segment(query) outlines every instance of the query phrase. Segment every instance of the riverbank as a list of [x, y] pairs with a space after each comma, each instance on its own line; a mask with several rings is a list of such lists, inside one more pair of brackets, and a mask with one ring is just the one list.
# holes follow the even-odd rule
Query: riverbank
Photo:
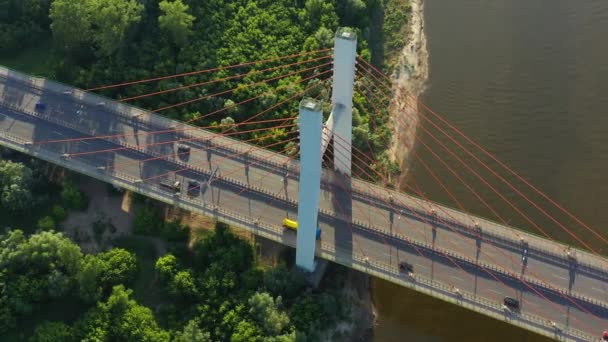
[[411, 0], [411, 15], [408, 23], [409, 27], [407, 41], [399, 56], [398, 62], [391, 73], [394, 94], [389, 111], [391, 119], [390, 125], [393, 139], [389, 148], [389, 156], [393, 162], [397, 162], [401, 171], [401, 178], [399, 183], [403, 182], [409, 172], [410, 158], [410, 152], [414, 148], [416, 131], [419, 123], [418, 112], [418, 106], [414, 99], [418, 98], [425, 88], [429, 70], [428, 61], [427, 39], [424, 30], [424, 0]]

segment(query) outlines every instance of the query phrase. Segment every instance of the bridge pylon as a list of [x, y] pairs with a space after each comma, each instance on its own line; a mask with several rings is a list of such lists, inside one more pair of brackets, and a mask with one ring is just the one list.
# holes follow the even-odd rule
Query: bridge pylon
[[305, 98], [300, 102], [299, 113], [300, 157], [299, 192], [298, 197], [298, 222], [296, 252], [296, 265], [305, 270], [311, 272], [315, 270], [315, 259], [316, 237], [318, 226], [318, 217], [320, 196], [321, 164], [322, 107], [321, 102], [313, 99]]
[[354, 79], [355, 79], [356, 58], [357, 38], [356, 32], [350, 28], [344, 27], [337, 30], [335, 37], [334, 48], [334, 52], [332, 98], [332, 119], [328, 120], [331, 126], [332, 134], [334, 141], [334, 170], [350, 177], [351, 171], [352, 118], [353, 96]]

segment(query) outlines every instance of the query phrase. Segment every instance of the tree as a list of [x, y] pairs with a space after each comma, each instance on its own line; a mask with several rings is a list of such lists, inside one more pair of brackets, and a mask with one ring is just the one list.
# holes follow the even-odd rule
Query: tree
[[192, 299], [196, 297], [198, 292], [192, 273], [188, 271], [179, 271], [170, 283], [169, 292], [172, 296], [184, 299]]
[[75, 210], [82, 210], [86, 209], [88, 205], [87, 200], [84, 194], [71, 182], [67, 182], [63, 184], [63, 189], [61, 193], [61, 197], [64, 204], [67, 208]]
[[138, 23], [141, 19], [141, 15], [143, 11], [143, 5], [134, 0], [89, 0], [92, 4], [93, 13], [92, 18], [92, 23], [96, 28], [94, 37], [100, 48], [102, 54], [109, 56], [123, 44], [127, 32], [130, 27]]
[[38, 325], [35, 330], [33, 336], [29, 340], [29, 342], [47, 342], [64, 341], [68, 342], [74, 340], [74, 338], [72, 330], [69, 326], [62, 322], [55, 322], [45, 321]]
[[199, 327], [199, 322], [196, 320], [190, 320], [184, 327], [182, 331], [177, 333], [174, 342], [212, 342], [209, 332], [205, 331]]
[[170, 334], [158, 327], [151, 310], [138, 304], [130, 298], [132, 291], [126, 289], [121, 285], [114, 287], [111, 294], [105, 302], [99, 302], [96, 307], [90, 310], [80, 321], [76, 323], [78, 340], [95, 341], [138, 341], [161, 342], [170, 341]]
[[160, 28], [168, 34], [179, 47], [186, 43], [187, 37], [191, 34], [191, 30], [195, 17], [187, 13], [189, 8], [189, 6], [183, 3], [182, 0], [178, 0], [172, 1], [164, 0], [159, 3], [159, 7], [163, 14], [159, 16], [158, 20]]
[[51, 27], [55, 40], [62, 45], [64, 49], [71, 50], [79, 47], [90, 40], [92, 32], [91, 25], [92, 10], [91, 9], [90, 0], [54, 0], [51, 5], [49, 17], [52, 21]]
[[137, 260], [134, 254], [122, 248], [111, 248], [109, 251], [102, 253], [97, 256], [103, 262], [103, 272], [101, 275], [101, 283], [104, 288], [110, 288], [113, 286], [121, 284], [127, 284], [134, 279], [137, 268]]
[[37, 224], [37, 228], [41, 230], [46, 231], [54, 230], [56, 227], [54, 219], [50, 216], [45, 216], [39, 220]]
[[162, 282], [166, 282], [174, 278], [175, 274], [178, 272], [177, 267], [177, 259], [174, 255], [170, 254], [166, 254], [158, 259], [155, 264], [155, 269], [157, 274]]
[[0, 202], [2, 206], [12, 211], [19, 211], [31, 207], [32, 199], [31, 188], [33, 179], [32, 174], [32, 170], [27, 167], [23, 164], [4, 160], [0, 160]]
[[99, 279], [104, 271], [104, 266], [102, 261], [94, 255], [87, 255], [82, 262], [82, 269], [77, 278], [79, 286], [79, 295], [85, 302], [93, 303], [100, 299], [102, 294], [102, 288]]
[[256, 292], [248, 301], [250, 308], [250, 314], [255, 321], [261, 326], [266, 335], [270, 335], [272, 336], [280, 334], [289, 324], [289, 316], [284, 312], [280, 311], [281, 301], [282, 301], [280, 296], [274, 300], [271, 295], [265, 292]]

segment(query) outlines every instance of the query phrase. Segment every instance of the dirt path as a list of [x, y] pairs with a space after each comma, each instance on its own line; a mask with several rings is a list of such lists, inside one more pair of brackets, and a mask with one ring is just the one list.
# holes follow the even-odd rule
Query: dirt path
[[[86, 179], [79, 184], [81, 190], [85, 193], [89, 200], [89, 205], [86, 211], [80, 212], [69, 211], [67, 219], [63, 222], [64, 232], [80, 245], [83, 251], [87, 253], [96, 253], [104, 249], [108, 241], [118, 236], [130, 234], [134, 216], [131, 204], [131, 199], [128, 193], [116, 195], [110, 195], [106, 184], [93, 179]], [[99, 227], [101, 233], [95, 232], [95, 226]]]

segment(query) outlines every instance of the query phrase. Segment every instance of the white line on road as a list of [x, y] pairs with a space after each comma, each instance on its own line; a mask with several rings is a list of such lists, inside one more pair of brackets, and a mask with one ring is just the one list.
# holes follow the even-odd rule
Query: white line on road
[[453, 275], [450, 277], [458, 280], [461, 281], [463, 281], [463, 279]]
[[562, 279], [563, 280], [567, 280], [567, 278], [556, 274], [554, 273], [553, 275], [558, 278]]
[[604, 293], [607, 292], [603, 289], [600, 289], [595, 287], [591, 287], [592, 289], [593, 290]]
[[427, 268], [430, 268], [424, 265], [418, 264], [414, 264], [418, 267], [429, 269]]
[[503, 293], [499, 291], [492, 289], [488, 289], [488, 291], [498, 294], [502, 295]]

